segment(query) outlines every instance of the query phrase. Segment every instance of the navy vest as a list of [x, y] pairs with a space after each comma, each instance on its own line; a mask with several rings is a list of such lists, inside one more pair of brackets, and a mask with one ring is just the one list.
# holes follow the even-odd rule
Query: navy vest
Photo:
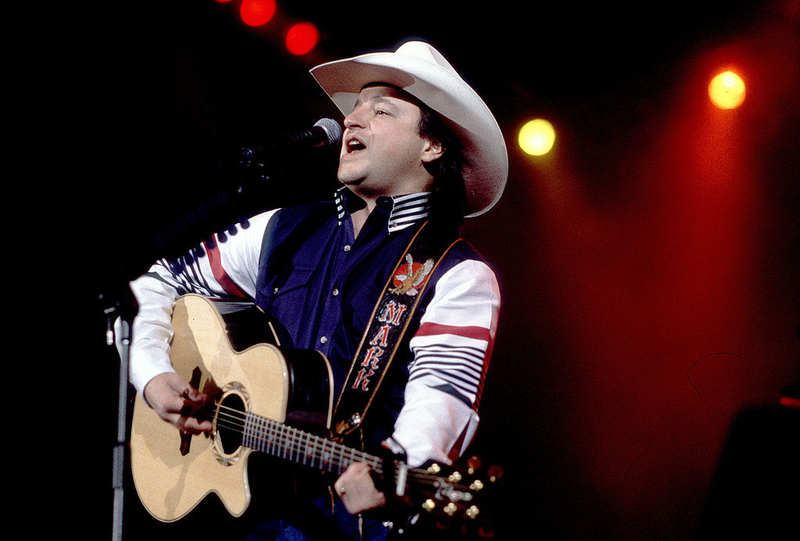
[[[264, 237], [256, 291], [256, 303], [276, 324], [283, 346], [319, 350], [326, 355], [332, 367], [337, 398], [379, 297], [396, 264], [420, 226], [416, 225], [390, 234], [386, 226], [392, 203], [387, 199], [372, 212], [357, 239], [353, 239], [348, 224], [341, 223], [334, 203], [317, 203], [279, 210], [270, 222]], [[364, 424], [365, 443], [369, 451], [391, 435], [395, 420], [403, 404], [403, 393], [412, 356], [408, 343], [417, 329], [440, 276], [460, 261], [480, 258], [466, 242], [459, 242], [448, 254], [434, 274], [421, 300], [380, 392]]]

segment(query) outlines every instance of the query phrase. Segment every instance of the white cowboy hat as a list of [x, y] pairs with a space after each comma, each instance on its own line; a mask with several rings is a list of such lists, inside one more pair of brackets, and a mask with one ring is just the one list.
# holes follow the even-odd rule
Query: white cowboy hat
[[367, 84], [382, 82], [401, 88], [418, 99], [440, 115], [459, 137], [464, 147], [465, 164], [461, 165], [467, 192], [467, 217], [479, 216], [493, 207], [503, 192], [508, 177], [508, 157], [505, 142], [498, 124], [491, 112], [482, 100], [436, 49], [424, 42], [411, 41], [403, 44], [394, 52], [377, 52], [323, 64], [309, 70], [312, 75], [345, 116], [352, 112], [361, 89]]

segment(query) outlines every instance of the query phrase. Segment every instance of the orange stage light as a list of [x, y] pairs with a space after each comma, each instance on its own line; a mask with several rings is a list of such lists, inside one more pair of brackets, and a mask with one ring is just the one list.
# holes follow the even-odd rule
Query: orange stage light
[[733, 109], [740, 106], [744, 100], [746, 93], [745, 84], [741, 77], [732, 71], [725, 71], [715, 76], [711, 81], [708, 88], [709, 97], [716, 106], [722, 109]]

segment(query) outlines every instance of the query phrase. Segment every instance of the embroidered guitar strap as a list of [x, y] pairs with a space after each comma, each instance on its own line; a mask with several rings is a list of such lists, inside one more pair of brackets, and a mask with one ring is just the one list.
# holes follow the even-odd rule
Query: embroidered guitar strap
[[412, 239], [393, 271], [374, 310], [369, 324], [362, 338], [334, 411], [332, 423], [332, 437], [340, 439], [356, 431], [362, 423], [395, 355], [427, 284], [442, 258], [458, 240], [448, 244], [435, 240], [436, 235], [428, 234], [427, 221]]

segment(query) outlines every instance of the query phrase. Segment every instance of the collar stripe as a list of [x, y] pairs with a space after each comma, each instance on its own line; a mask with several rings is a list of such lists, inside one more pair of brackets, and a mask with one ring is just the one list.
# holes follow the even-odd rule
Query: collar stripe
[[[428, 217], [429, 213], [429, 193], [416, 193], [407, 195], [391, 196], [392, 206], [387, 226], [390, 233], [400, 231]], [[337, 220], [341, 223], [347, 213], [343, 191], [347, 188], [343, 187], [335, 192], [334, 199], [336, 205], [337, 215]]]

